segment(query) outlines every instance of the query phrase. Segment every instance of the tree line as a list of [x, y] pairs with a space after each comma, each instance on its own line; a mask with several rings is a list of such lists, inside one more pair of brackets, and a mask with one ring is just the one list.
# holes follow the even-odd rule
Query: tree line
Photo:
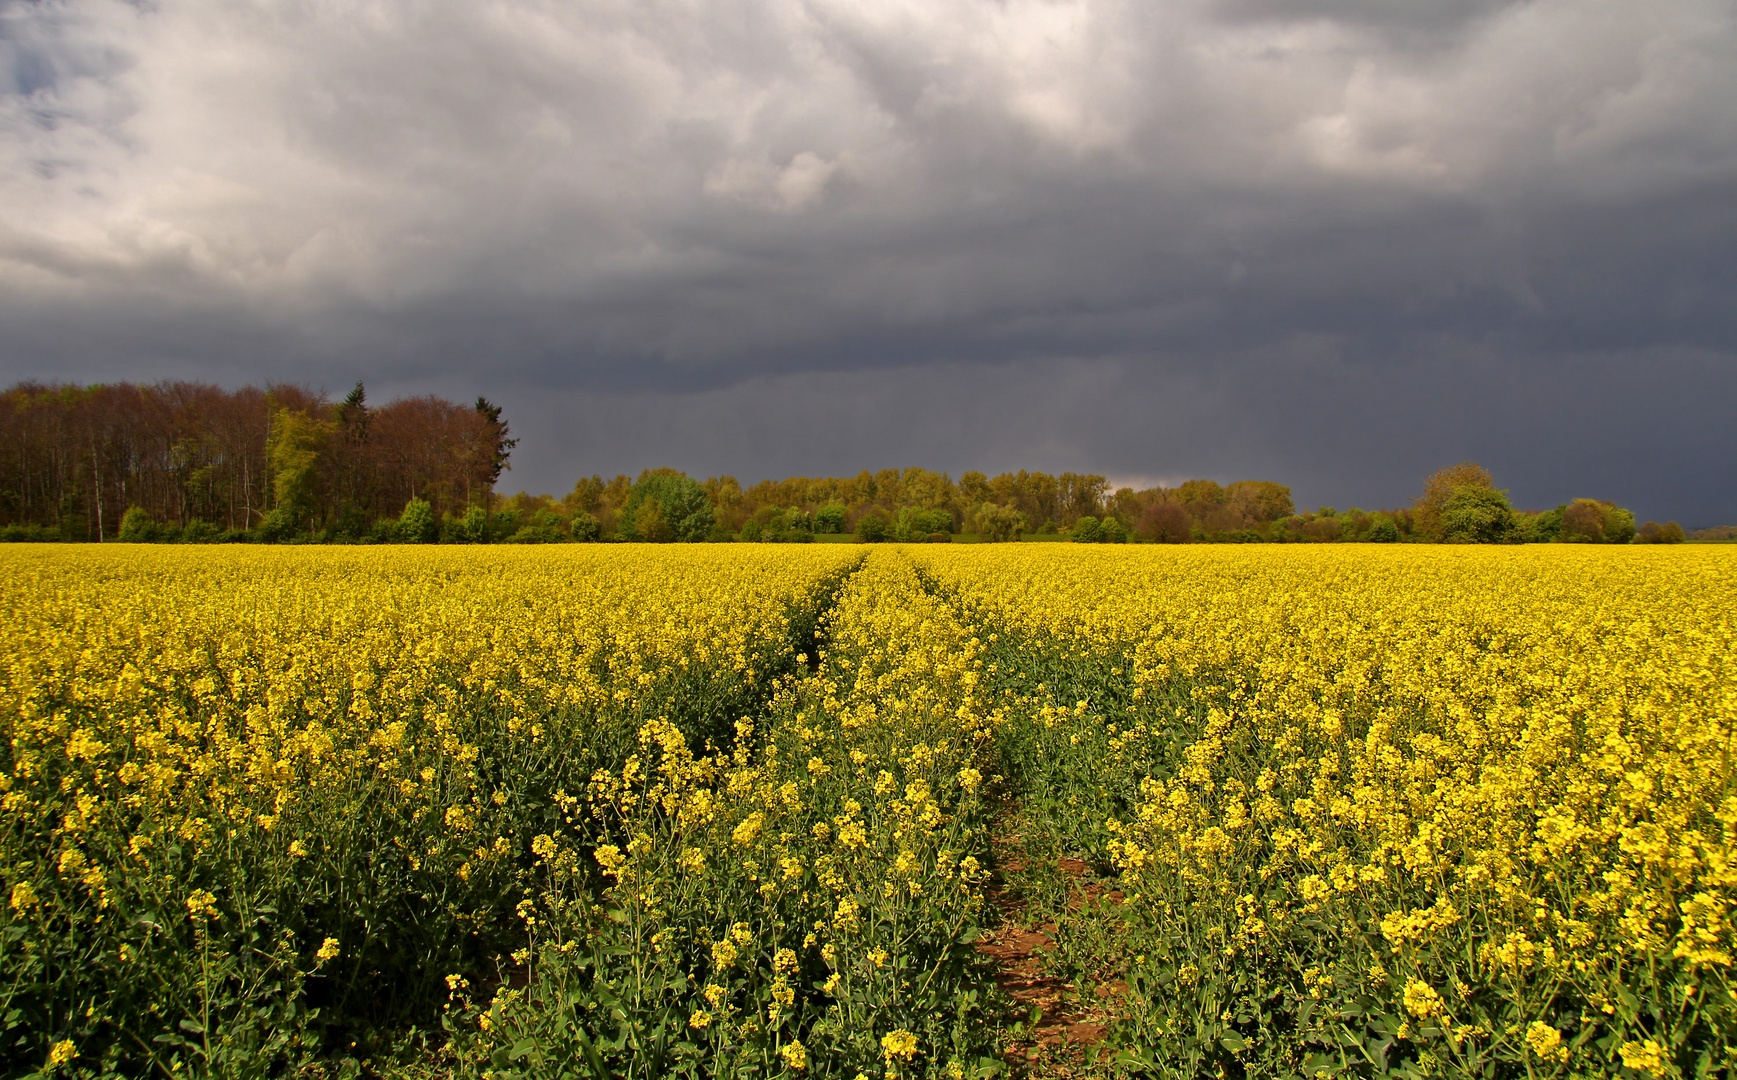
[[0, 394], [0, 521], [14, 537], [101, 541], [121, 538], [130, 514], [132, 539], [143, 533], [187, 539], [390, 539], [378, 523], [397, 520], [409, 501], [425, 502], [435, 517], [489, 502], [514, 443], [498, 407], [482, 398], [467, 406], [432, 396], [403, 398], [372, 408], [360, 383], [339, 403], [288, 383], [228, 390], [206, 384], [167, 382], [148, 386], [123, 383], [88, 387], [18, 383]]
[[1174, 487], [1116, 488], [1098, 474], [967, 471], [958, 478], [918, 467], [861, 472], [852, 477], [767, 479], [745, 488], [731, 475], [698, 480], [672, 469], [580, 479], [565, 496], [495, 493], [515, 444], [499, 408], [481, 396], [469, 406], [426, 395], [370, 406], [361, 382], [341, 402], [288, 383], [228, 390], [199, 383], [76, 386], [19, 383], [0, 397], [0, 540], [486, 543], [584, 541], [712, 541], [805, 542], [828, 536], [869, 541], [950, 541], [962, 534], [984, 541], [1051, 538], [1085, 542], [1250, 542], [1672, 543], [1687, 538], [1676, 522], [1635, 524], [1634, 514], [1606, 500], [1581, 498], [1541, 512], [1515, 509], [1484, 468], [1469, 461], [1437, 471], [1411, 506], [1381, 510], [1298, 509], [1287, 486], [1274, 482], [1189, 480]]

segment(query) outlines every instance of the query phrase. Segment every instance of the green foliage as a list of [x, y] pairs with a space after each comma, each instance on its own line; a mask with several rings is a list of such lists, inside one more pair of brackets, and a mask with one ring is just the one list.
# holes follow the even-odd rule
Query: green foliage
[[283, 512], [279, 529], [281, 535], [301, 525], [314, 509], [316, 495], [320, 487], [322, 458], [331, 440], [333, 424], [297, 410], [281, 407], [273, 411], [271, 435], [268, 447], [268, 463], [271, 468], [275, 509]]
[[1542, 543], [1555, 542], [1561, 539], [1563, 517], [1568, 504], [1562, 504], [1550, 510], [1528, 515], [1519, 515], [1517, 519], [1520, 538], [1524, 543]]
[[741, 539], [746, 542], [757, 542], [761, 540], [763, 529], [761, 522], [751, 518], [744, 523], [741, 532]]
[[975, 530], [983, 542], [1006, 542], [1018, 540], [1026, 525], [1025, 515], [1013, 508], [992, 503], [981, 503], [972, 510], [971, 519]]
[[936, 533], [951, 534], [954, 530], [954, 519], [951, 512], [943, 509], [932, 508], [913, 512], [911, 520], [913, 533], [924, 534], [932, 534]]
[[[538, 544], [559, 543], [571, 535], [561, 517], [549, 509], [540, 509], [533, 514], [529, 523], [523, 526], [510, 537], [507, 542], [521, 544]], [[654, 501], [648, 501], [647, 506], [656, 505]]]
[[454, 538], [457, 542], [474, 544], [487, 543], [491, 539], [490, 516], [486, 507], [478, 504], [468, 506], [454, 528]]
[[1267, 481], [1239, 481], [1230, 485], [1225, 491], [1227, 502], [1239, 510], [1246, 522], [1265, 524], [1280, 520], [1291, 515], [1295, 509], [1289, 486]]
[[1118, 544], [1127, 542], [1128, 534], [1120, 520], [1113, 516], [1106, 516], [1100, 524], [1100, 542]]
[[358, 541], [369, 534], [370, 523], [367, 513], [362, 507], [352, 504], [343, 505], [333, 519], [332, 529], [334, 538], [341, 541], [350, 542]]
[[1604, 531], [1609, 542], [1621, 544], [1632, 542], [1637, 534], [1634, 516], [1631, 510], [1611, 505], [1605, 508], [1604, 523]]
[[885, 515], [879, 509], [872, 509], [857, 521], [856, 533], [861, 543], [879, 543], [887, 540], [890, 532], [889, 524]]
[[1365, 541], [1375, 543], [1393, 543], [1400, 541], [1400, 533], [1397, 525], [1392, 519], [1384, 515], [1375, 515], [1369, 527], [1364, 536]]
[[[482, 423], [486, 433], [484, 451], [486, 463], [485, 477], [490, 485], [497, 482], [503, 470], [510, 468], [508, 461], [512, 450], [520, 440], [509, 437], [509, 426], [502, 418], [502, 408], [492, 403], [485, 397], [479, 395], [474, 404], [473, 409]], [[358, 395], [362, 387], [359, 382], [357, 388]]]
[[891, 538], [898, 543], [910, 542], [925, 535], [918, 525], [916, 509], [908, 506], [899, 508], [891, 524]]
[[1427, 540], [1440, 541], [1446, 539], [1447, 527], [1445, 508], [1448, 501], [1463, 488], [1493, 489], [1494, 485], [1490, 472], [1474, 462], [1466, 461], [1436, 471], [1426, 481], [1424, 491], [1413, 504], [1412, 513], [1417, 533]]
[[1490, 487], [1468, 485], [1455, 490], [1442, 505], [1441, 516], [1445, 539], [1451, 543], [1507, 543], [1517, 538], [1515, 516], [1504, 492]]
[[429, 502], [418, 498], [412, 498], [407, 503], [396, 524], [394, 539], [401, 543], [429, 544], [438, 542], [439, 536], [439, 523]]
[[1103, 537], [1101, 526], [1097, 518], [1088, 515], [1081, 517], [1074, 522], [1071, 531], [1073, 541], [1077, 543], [1095, 543], [1100, 541]]
[[[293, 508], [280, 506], [267, 513], [253, 531], [252, 539], [265, 543], [296, 542], [305, 537]], [[393, 542], [397, 539], [395, 522], [386, 522], [388, 530], [385, 542]]]
[[843, 533], [848, 510], [842, 503], [830, 503], [816, 510], [813, 515], [813, 531], [818, 534], [826, 534], [830, 535]]
[[1194, 511], [1205, 510], [1224, 505], [1229, 499], [1229, 495], [1223, 487], [1214, 481], [1202, 479], [1186, 480], [1177, 490], [1177, 495], [1183, 505]]
[[216, 542], [222, 534], [216, 525], [199, 519], [193, 519], [181, 531], [181, 542], [186, 543], [209, 543]]
[[60, 530], [52, 526], [46, 527], [32, 524], [26, 525], [13, 524], [0, 527], [0, 542], [10, 543], [31, 542], [56, 542], [63, 539]]
[[[644, 540], [650, 542], [704, 542], [712, 529], [712, 509], [703, 486], [682, 473], [670, 469], [644, 472], [631, 489], [621, 509], [621, 538], [625, 540]], [[646, 535], [642, 529], [640, 510], [647, 500], [656, 500], [658, 510], [644, 519], [645, 526], [655, 526], [661, 521], [655, 535]]]
[[1611, 543], [1626, 544], [1633, 540], [1637, 532], [1632, 512], [1617, 506], [1608, 500], [1576, 499], [1563, 510], [1561, 522], [1561, 538], [1564, 542], [1587, 543]]
[[654, 496], [646, 496], [629, 515], [625, 515], [628, 523], [623, 530], [623, 538], [652, 543], [666, 543], [675, 540], [675, 531], [665, 513], [662, 501]]
[[811, 517], [799, 508], [782, 509], [774, 507], [764, 507], [756, 516], [762, 524], [761, 541], [771, 543], [810, 543], [813, 539], [813, 529]]
[[581, 511], [573, 515], [569, 528], [570, 534], [575, 541], [582, 542], [595, 542], [601, 538], [601, 527], [596, 517], [589, 512]]
[[122, 542], [133, 543], [154, 542], [157, 538], [157, 525], [148, 511], [138, 505], [129, 508], [123, 518], [118, 536]]

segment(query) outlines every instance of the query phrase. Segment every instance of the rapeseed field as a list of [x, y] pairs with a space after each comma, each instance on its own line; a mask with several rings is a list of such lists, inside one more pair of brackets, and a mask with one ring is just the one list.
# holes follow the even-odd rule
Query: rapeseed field
[[1737, 569], [1724, 551], [1556, 548], [1310, 548], [1001, 552], [915, 557], [988, 639], [1022, 730], [1006, 734], [1027, 772], [1026, 785], [1064, 845], [1089, 852], [1121, 878], [1115, 941], [1095, 951], [1130, 987], [1116, 1031], [1129, 1067], [1169, 1075], [1727, 1075], [1737, 1063], [1737, 1008], [1731, 977], [1737, 800], [1731, 760], [1737, 713]]
[[1080, 854], [1118, 901], [1058, 906], [1054, 966], [1077, 987], [1103, 986], [1108, 1039], [1076, 1067], [1113, 1076], [1726, 1076], [1737, 1066], [1737, 998], [1733, 998], [1737, 576], [1724, 548], [900, 547], [621, 546], [526, 549], [67, 548], [1, 551], [0, 718], [0, 1061], [8, 1075], [983, 1076], [1015, 1069], [999, 1052], [1012, 1016], [976, 941], [994, 922], [992, 836], [1015, 829], [1031, 855]]

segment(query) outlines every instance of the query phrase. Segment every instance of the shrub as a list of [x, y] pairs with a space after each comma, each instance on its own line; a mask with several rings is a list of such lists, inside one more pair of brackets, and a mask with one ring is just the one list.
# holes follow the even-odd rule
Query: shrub
[[596, 542], [601, 536], [601, 527], [596, 517], [589, 513], [581, 511], [572, 518], [570, 525], [570, 534], [575, 541], [584, 542]]
[[32, 524], [26, 525], [14, 524], [0, 528], [0, 542], [50, 542], [62, 540], [61, 532], [53, 526], [46, 527]]
[[413, 497], [407, 503], [397, 522], [395, 537], [400, 543], [417, 543], [424, 544], [437, 542], [439, 534], [439, 523], [428, 501]]
[[[1251, 528], [1229, 530], [1211, 535], [1211, 541], [1219, 543], [1260, 543], [1266, 540], [1258, 530]], [[1326, 519], [1331, 521], [1336, 519]]]
[[1609, 503], [1605, 504], [1604, 525], [1607, 538], [1613, 543], [1630, 543], [1635, 537], [1637, 532], [1633, 512]]
[[782, 511], [775, 511], [768, 521], [766, 539], [777, 542], [794, 543], [812, 543], [814, 529], [810, 515], [798, 508], [790, 508]]
[[1515, 540], [1516, 523], [1513, 511], [1504, 492], [1490, 487], [1467, 485], [1456, 490], [1441, 506], [1441, 519], [1445, 541], [1452, 543], [1503, 543]]
[[627, 539], [653, 543], [664, 543], [673, 541], [677, 536], [664, 511], [663, 503], [657, 497], [646, 497], [630, 515], [624, 514], [623, 536]]
[[833, 502], [816, 510], [813, 516], [813, 531], [822, 534], [843, 534], [847, 511], [845, 506]]
[[158, 536], [156, 524], [150, 513], [142, 507], [134, 506], [125, 511], [118, 536], [122, 542], [133, 543], [154, 542]]
[[883, 542], [888, 538], [889, 524], [885, 516], [878, 510], [873, 510], [863, 516], [857, 523], [857, 535], [860, 542], [871, 543]]
[[984, 503], [977, 506], [972, 513], [975, 530], [984, 542], [1004, 542], [1017, 540], [1024, 531], [1026, 520], [1025, 515], [1011, 507], [990, 503]]
[[1493, 479], [1489, 472], [1475, 462], [1466, 461], [1437, 471], [1427, 479], [1424, 491], [1412, 505], [1416, 533], [1429, 540], [1438, 541], [1445, 539], [1447, 534], [1446, 507], [1451, 498], [1465, 488], [1493, 489]]
[[359, 540], [367, 535], [370, 524], [366, 512], [360, 507], [352, 504], [343, 506], [338, 513], [333, 524], [333, 534], [340, 540], [353, 542]]
[[920, 533], [952, 533], [955, 523], [951, 512], [943, 509], [916, 510], [912, 515], [913, 531]]
[[1378, 543], [1391, 543], [1398, 542], [1400, 538], [1399, 529], [1393, 520], [1383, 515], [1377, 515], [1373, 517], [1372, 522], [1364, 538], [1367, 542]]
[[487, 543], [491, 538], [489, 511], [483, 506], [473, 504], [467, 508], [455, 527], [455, 540], [466, 543]]
[[1151, 504], [1142, 511], [1136, 529], [1136, 534], [1149, 541], [1161, 543], [1184, 543], [1191, 539], [1191, 519], [1186, 509], [1178, 503], [1165, 501]]
[[1561, 539], [1566, 542], [1595, 543], [1627, 543], [1634, 539], [1636, 532], [1633, 514], [1609, 501], [1578, 498], [1563, 511], [1561, 525]]
[[1554, 509], [1533, 514], [1516, 514], [1516, 537], [1523, 543], [1540, 543], [1555, 542], [1561, 538], [1563, 516], [1566, 509], [1566, 504], [1561, 504]]
[[1661, 525], [1652, 521], [1648, 521], [1639, 528], [1635, 542], [1649, 544], [1668, 544], [1683, 543], [1687, 536], [1678, 522], [1671, 521]]
[[1092, 543], [1099, 542], [1102, 537], [1102, 530], [1099, 522], [1095, 517], [1087, 515], [1076, 520], [1071, 531], [1073, 541], [1079, 543]]
[[567, 533], [566, 524], [559, 515], [549, 510], [538, 510], [533, 516], [530, 523], [517, 530], [507, 541], [513, 543], [556, 543], [561, 541]]
[[[642, 473], [622, 506], [620, 532], [623, 540], [646, 540], [654, 542], [704, 542], [710, 534], [713, 518], [710, 502], [702, 485], [682, 473], [666, 469]], [[646, 519], [648, 524], [661, 518], [667, 533], [660, 531], [657, 538], [642, 534], [638, 513], [647, 500], [657, 500], [659, 511]]]
[[741, 539], [746, 542], [757, 542], [761, 540], [763, 532], [762, 524], [757, 520], [750, 518], [743, 525], [741, 532]]
[[1125, 543], [1128, 539], [1128, 533], [1119, 520], [1113, 516], [1107, 516], [1100, 525], [1101, 542], [1110, 543]]
[[[264, 515], [258, 526], [253, 531], [253, 538], [259, 542], [272, 543], [287, 542], [296, 539], [300, 533], [296, 514], [293, 509], [280, 505]], [[396, 523], [391, 521], [392, 531], [391, 539], [396, 539]]]

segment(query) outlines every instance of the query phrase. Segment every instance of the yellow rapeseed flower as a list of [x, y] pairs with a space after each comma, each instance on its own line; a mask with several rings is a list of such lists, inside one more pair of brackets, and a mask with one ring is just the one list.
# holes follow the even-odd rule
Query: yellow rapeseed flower
[[897, 1029], [882, 1037], [881, 1042], [884, 1055], [890, 1064], [896, 1060], [909, 1061], [917, 1051], [919, 1043], [916, 1035], [906, 1029]]

